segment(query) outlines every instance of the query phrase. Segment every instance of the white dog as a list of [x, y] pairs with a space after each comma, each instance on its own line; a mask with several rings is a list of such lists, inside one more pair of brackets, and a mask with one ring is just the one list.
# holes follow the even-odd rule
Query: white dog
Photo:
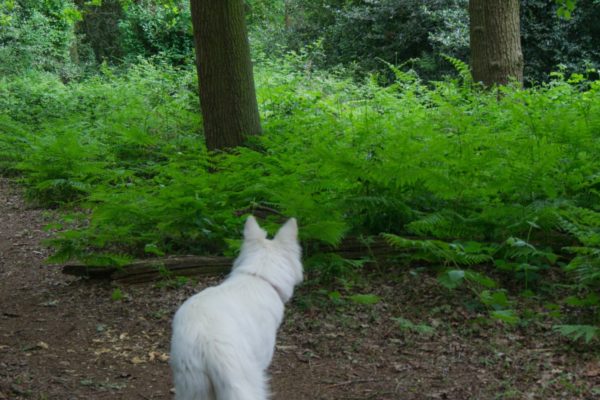
[[174, 317], [170, 364], [173, 372], [177, 400], [263, 400], [269, 397], [266, 370], [271, 361], [275, 346], [276, 332], [283, 318], [284, 304], [291, 298], [295, 286], [303, 280], [303, 274], [297, 224], [294, 218], [287, 221], [272, 240], [267, 239], [267, 234], [251, 215], [245, 223], [243, 244], [239, 255], [228, 278], [218, 286], [208, 288], [190, 298], [179, 308]]

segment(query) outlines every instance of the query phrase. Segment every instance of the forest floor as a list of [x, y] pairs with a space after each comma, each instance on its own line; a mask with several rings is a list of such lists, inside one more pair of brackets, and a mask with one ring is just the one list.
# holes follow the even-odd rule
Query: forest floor
[[[329, 399], [600, 399], [600, 361], [598, 350], [590, 346], [573, 346], [538, 324], [516, 328], [485, 322], [475, 307], [469, 307], [466, 292], [445, 293], [430, 275], [398, 271], [395, 275], [389, 272], [365, 280], [354, 291], [377, 294], [383, 300], [374, 305], [355, 305], [342, 301], [333, 302], [311, 285], [302, 286], [286, 311], [286, 318], [279, 333], [276, 353], [271, 370], [274, 400]], [[50, 235], [42, 229], [51, 217], [50, 212], [26, 207], [17, 187], [0, 179], [0, 399], [127, 399], [169, 399], [173, 397], [168, 355], [171, 317], [179, 304], [192, 294], [219, 281], [219, 277], [190, 282], [180, 287], [151, 283], [120, 287], [121, 300], [111, 299], [115, 289], [110, 282], [92, 281], [63, 275], [59, 267], [44, 264], [48, 251], [41, 242]], [[399, 322], [393, 318], [404, 318], [415, 325]]]

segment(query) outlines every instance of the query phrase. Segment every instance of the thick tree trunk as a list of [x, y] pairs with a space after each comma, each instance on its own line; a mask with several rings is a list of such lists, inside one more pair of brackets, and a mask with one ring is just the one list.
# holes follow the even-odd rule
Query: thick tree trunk
[[521, 48], [519, 10], [519, 0], [469, 0], [471, 62], [473, 77], [476, 82], [481, 82], [486, 86], [507, 84], [513, 78], [522, 84], [523, 78], [523, 56]]
[[191, 8], [200, 92], [200, 97], [206, 142], [208, 150], [224, 149], [242, 145], [248, 135], [260, 134], [261, 128], [255, 91], [251, 59], [246, 27], [243, 0], [191, 0]]

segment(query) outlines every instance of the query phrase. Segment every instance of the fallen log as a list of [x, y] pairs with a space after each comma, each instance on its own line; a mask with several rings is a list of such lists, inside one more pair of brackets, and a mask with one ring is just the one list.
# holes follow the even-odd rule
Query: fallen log
[[117, 270], [117, 267], [109, 266], [91, 266], [82, 264], [74, 263], [70, 263], [62, 266], [62, 272], [66, 274], [75, 276], [84, 277], [92, 279], [110, 279], [112, 274]]
[[144, 282], [163, 279], [175, 276], [214, 275], [229, 272], [234, 259], [227, 257], [211, 256], [182, 255], [184, 256], [171, 256], [159, 258], [137, 260], [131, 263], [120, 267], [112, 266], [92, 266], [81, 264], [68, 264], [63, 266], [62, 272], [66, 274], [94, 279], [110, 279], [130, 283]]
[[163, 279], [178, 276], [215, 275], [229, 273], [233, 262], [233, 258], [217, 256], [190, 256], [176, 256], [163, 258], [143, 260], [137, 261], [116, 271], [111, 274], [111, 279], [124, 283], [139, 283]]
[[[78, 264], [71, 264], [63, 266], [63, 273], [95, 279], [111, 279], [123, 283], [140, 283], [166, 279], [176, 276], [184, 276], [188, 277], [202, 275], [215, 275], [229, 273], [233, 262], [233, 258], [218, 256], [206, 256], [185, 255], [139, 260], [135, 261], [130, 264], [120, 267], [101, 267]], [[338, 248], [322, 245], [306, 245], [308, 254], [323, 253], [334, 253], [344, 258], [353, 259], [370, 258], [380, 260], [398, 254], [398, 250], [391, 247], [381, 238], [375, 238], [369, 242], [356, 238], [347, 238]]]

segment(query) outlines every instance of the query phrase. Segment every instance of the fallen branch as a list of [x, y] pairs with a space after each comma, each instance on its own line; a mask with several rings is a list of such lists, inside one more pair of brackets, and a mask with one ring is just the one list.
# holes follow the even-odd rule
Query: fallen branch
[[107, 266], [92, 266], [81, 264], [73, 263], [63, 265], [62, 270], [63, 273], [70, 275], [89, 278], [94, 279], [110, 279], [112, 274], [117, 270], [117, 267]]
[[326, 387], [331, 388], [332, 388], [340, 386], [352, 385], [353, 384], [366, 383], [383, 381], [383, 379], [372, 378], [368, 378], [366, 379], [360, 379], [350, 380], [342, 382], [330, 384]]
[[172, 256], [161, 258], [138, 260], [124, 266], [118, 267], [109, 266], [105, 267], [90, 266], [82, 264], [70, 264], [63, 266], [63, 273], [76, 276], [87, 277], [93, 279], [111, 279], [123, 282], [132, 283], [151, 281], [177, 276], [214, 275], [228, 272], [232, 266], [233, 259], [228, 257], [184, 255], [185, 256]]
[[177, 256], [164, 258], [144, 260], [137, 261], [116, 271], [111, 275], [111, 279], [124, 283], [138, 283], [157, 280], [177, 276], [215, 275], [227, 273], [231, 270], [233, 259], [228, 257], [212, 256]]
[[[176, 256], [139, 260], [121, 267], [106, 267], [88, 266], [80, 264], [71, 264], [63, 266], [63, 273], [95, 279], [110, 279], [125, 283], [139, 283], [152, 281], [179, 276], [215, 275], [228, 273], [233, 262], [233, 258], [218, 256], [202, 256], [189, 255], [185, 256]], [[348, 238], [337, 248], [320, 245], [307, 246], [310, 254], [322, 252], [327, 253], [331, 252], [348, 259], [372, 258], [378, 260], [386, 258], [399, 253], [379, 237], [367, 244], [363, 240], [355, 238]]]

